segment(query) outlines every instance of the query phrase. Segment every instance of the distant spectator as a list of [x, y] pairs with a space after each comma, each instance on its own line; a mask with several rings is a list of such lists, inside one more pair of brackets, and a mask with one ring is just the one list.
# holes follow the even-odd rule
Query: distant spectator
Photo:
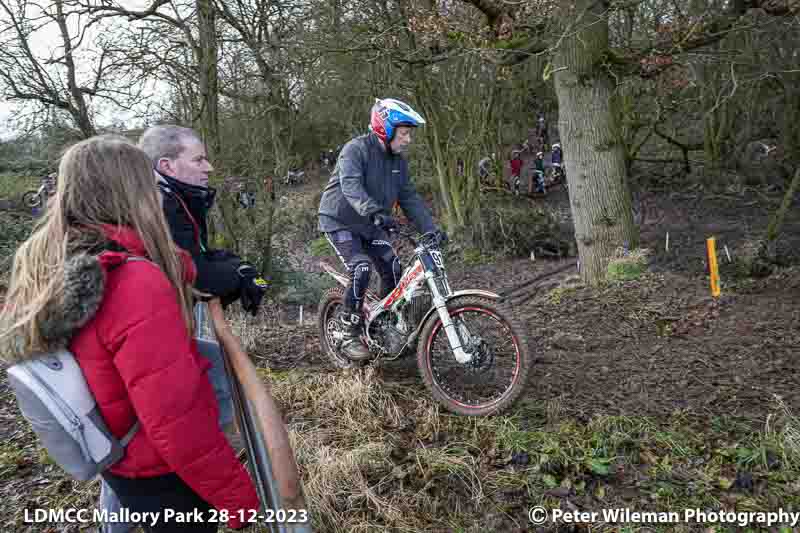
[[481, 181], [486, 181], [492, 174], [492, 168], [494, 164], [495, 157], [495, 153], [492, 153], [491, 156], [485, 157], [478, 162], [478, 169], [479, 177]]
[[560, 143], [554, 143], [552, 150], [552, 162], [553, 166], [561, 166], [563, 163], [563, 154]]
[[523, 162], [520, 156], [520, 152], [515, 149], [512, 153], [512, 157], [510, 161], [511, 173], [512, 177], [520, 177], [521, 173]]
[[537, 121], [536, 130], [536, 135], [537, 147], [539, 151], [544, 151], [547, 149], [548, 141], [548, 126], [545, 117], [543, 113], [539, 113]]
[[512, 153], [512, 159], [510, 160], [511, 174], [511, 179], [512, 187], [514, 194], [519, 195], [520, 179], [523, 162], [520, 156], [519, 151], [515, 150]]

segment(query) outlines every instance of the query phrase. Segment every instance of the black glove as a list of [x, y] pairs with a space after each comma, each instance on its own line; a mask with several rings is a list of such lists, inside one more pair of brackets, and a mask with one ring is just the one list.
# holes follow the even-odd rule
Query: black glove
[[243, 263], [238, 267], [237, 272], [240, 278], [240, 299], [243, 309], [256, 317], [258, 309], [268, 286], [267, 281], [262, 278], [253, 266], [247, 263]]
[[377, 213], [372, 216], [373, 224], [378, 227], [382, 229], [387, 231], [396, 228], [398, 225], [397, 221], [393, 216], [386, 215], [379, 213]]
[[444, 245], [448, 243], [449, 242], [449, 238], [446, 232], [445, 231], [441, 229], [437, 229], [434, 233], [436, 237], [436, 239], [439, 245]]
[[210, 261], [228, 261], [237, 260], [241, 261], [241, 259], [235, 254], [226, 250], [208, 250], [203, 252], [203, 256]]

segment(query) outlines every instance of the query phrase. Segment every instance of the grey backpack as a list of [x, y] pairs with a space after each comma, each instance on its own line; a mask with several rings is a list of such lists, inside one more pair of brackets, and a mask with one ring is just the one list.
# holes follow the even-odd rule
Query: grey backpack
[[124, 449], [140, 428], [138, 420], [120, 441], [113, 436], [102, 418], [98, 407], [73, 354], [66, 349], [34, 359], [18, 363], [7, 369], [9, 382], [14, 392], [20, 409], [52, 459], [71, 476], [82, 481], [91, 479], [124, 457]]
[[[65, 348], [39, 357], [14, 364], [7, 369], [9, 383], [15, 394], [20, 411], [30, 424], [51, 458], [64, 470], [73, 477], [81, 481], [90, 480], [124, 457], [125, 448], [140, 428], [140, 421], [136, 422], [122, 439], [116, 439], [106, 425], [74, 355]], [[147, 261], [140, 257], [130, 257], [126, 261]]]

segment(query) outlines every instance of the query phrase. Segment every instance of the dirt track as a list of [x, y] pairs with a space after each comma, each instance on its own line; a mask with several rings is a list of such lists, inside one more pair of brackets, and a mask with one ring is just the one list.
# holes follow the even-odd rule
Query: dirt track
[[[764, 280], [733, 285], [733, 266], [722, 253], [726, 245], [734, 259], [753, 237], [753, 231], [764, 227], [778, 197], [751, 206], [734, 196], [717, 196], [707, 200], [688, 192], [682, 195], [645, 195], [647, 212], [642, 232], [642, 246], [652, 249], [651, 272], [639, 280], [598, 290], [579, 288], [550, 291], [577, 273], [571, 268], [537, 284], [540, 289], [528, 291], [528, 297], [511, 299], [516, 311], [524, 318], [537, 357], [526, 400], [533, 402], [560, 402], [567, 413], [587, 417], [597, 413], [664, 416], [685, 408], [700, 416], [727, 415], [762, 421], [773, 402], [773, 395], [778, 394], [792, 407], [800, 409], [800, 361], [796, 357], [800, 336], [800, 271], [790, 269]], [[451, 283], [454, 288], [474, 287], [501, 292], [545, 273], [568, 265], [572, 260], [531, 262], [529, 258], [451, 269]], [[314, 326], [275, 332], [275, 336], [259, 343], [259, 351], [271, 365], [281, 367], [298, 365], [327, 366], [318, 350]], [[705, 237], [717, 236], [723, 279], [723, 297], [716, 301], [710, 297], [705, 272]], [[386, 365], [389, 375], [408, 383], [416, 381], [414, 358]], [[786, 224], [784, 241], [800, 250], [800, 214], [796, 209]], [[670, 251], [664, 251], [666, 233], [670, 232]], [[299, 338], [303, 337], [301, 356], [296, 354]], [[556, 201], [566, 202], [566, 193]]]

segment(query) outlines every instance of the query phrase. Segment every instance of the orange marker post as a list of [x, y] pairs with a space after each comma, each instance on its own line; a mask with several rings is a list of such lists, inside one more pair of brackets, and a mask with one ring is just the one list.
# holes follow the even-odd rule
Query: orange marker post
[[715, 237], [711, 237], [707, 239], [707, 256], [709, 272], [710, 284], [711, 293], [713, 297], [719, 297], [721, 292], [716, 250]]

